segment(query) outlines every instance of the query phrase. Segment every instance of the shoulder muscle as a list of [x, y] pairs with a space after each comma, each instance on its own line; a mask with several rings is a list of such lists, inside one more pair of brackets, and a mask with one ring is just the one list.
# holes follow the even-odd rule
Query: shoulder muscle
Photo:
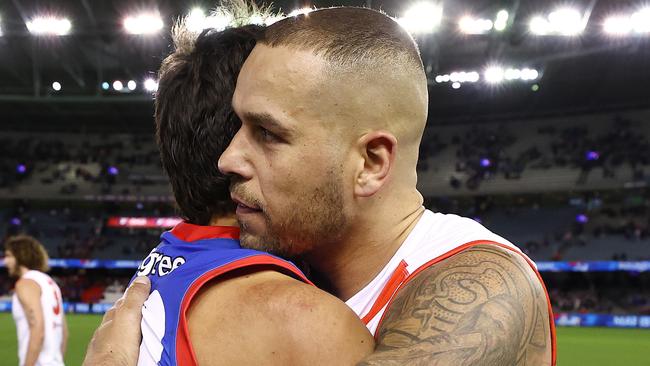
[[433, 365], [546, 365], [551, 363], [551, 345], [548, 306], [544, 289], [535, 273], [522, 256], [505, 249], [494, 246], [476, 246], [453, 256], [423, 271], [398, 293], [378, 332], [378, 344], [376, 352], [366, 360], [365, 364], [400, 365], [422, 364]]

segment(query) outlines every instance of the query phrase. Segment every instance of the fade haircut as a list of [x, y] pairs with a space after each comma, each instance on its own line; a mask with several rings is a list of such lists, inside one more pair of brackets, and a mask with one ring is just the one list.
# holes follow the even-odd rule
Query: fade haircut
[[36, 239], [27, 235], [19, 235], [8, 238], [4, 245], [5, 249], [11, 252], [16, 259], [17, 266], [23, 266], [30, 270], [37, 270], [43, 272], [47, 272], [49, 269], [48, 261], [49, 257], [43, 245]]
[[[249, 25], [218, 31], [211, 29], [204, 30], [197, 36], [186, 28], [185, 21], [179, 21], [172, 31], [175, 51], [164, 60], [159, 71], [159, 86], [156, 94], [155, 111], [156, 138], [163, 167], [169, 177], [176, 204], [183, 219], [197, 225], [208, 225], [211, 219], [234, 213], [235, 205], [230, 198], [228, 178], [218, 171], [217, 161], [236, 133], [241, 123], [232, 109], [231, 103], [239, 71], [255, 44], [263, 28], [256, 25]], [[229, 1], [229, 8], [219, 8], [219, 12], [229, 12], [237, 23], [239, 19], [249, 18], [254, 14], [259, 14], [260, 9], [243, 0], [237, 1]]]
[[424, 70], [416, 42], [403, 27], [383, 13], [372, 9], [351, 7], [337, 7], [317, 10], [301, 15], [286, 18], [268, 26], [259, 42], [271, 47], [282, 46], [300, 50], [313, 51], [330, 63], [341, 68], [355, 68], [355, 66], [382, 66], [389, 63], [397, 67], [410, 66], [423, 74]]

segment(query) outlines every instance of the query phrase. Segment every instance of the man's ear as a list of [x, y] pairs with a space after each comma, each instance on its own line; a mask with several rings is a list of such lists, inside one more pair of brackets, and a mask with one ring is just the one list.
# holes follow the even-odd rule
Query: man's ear
[[360, 164], [355, 175], [355, 183], [354, 194], [359, 197], [369, 197], [377, 193], [386, 183], [394, 163], [397, 150], [397, 138], [392, 134], [385, 131], [373, 131], [364, 135], [358, 140], [357, 145], [362, 158], [363, 164]]

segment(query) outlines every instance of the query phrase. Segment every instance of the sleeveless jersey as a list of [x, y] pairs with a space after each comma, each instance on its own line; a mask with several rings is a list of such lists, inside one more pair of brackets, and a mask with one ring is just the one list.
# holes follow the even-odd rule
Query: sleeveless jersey
[[[40, 300], [43, 313], [44, 327], [44, 336], [42, 348], [36, 363], [37, 366], [60, 366], [64, 365], [61, 349], [63, 338], [63, 310], [61, 298], [61, 292], [58, 286], [49, 275], [39, 271], [31, 270], [22, 275], [21, 279], [27, 279], [35, 281], [39, 286], [41, 290], [41, 295]], [[12, 314], [17, 327], [19, 364], [24, 366], [30, 335], [30, 331], [28, 322], [23, 307], [15, 293], [12, 298]]]
[[186, 315], [191, 301], [201, 287], [207, 282], [236, 269], [261, 265], [269, 267], [311, 284], [298, 268], [292, 263], [263, 252], [241, 248], [239, 244], [239, 229], [235, 227], [199, 226], [186, 223], [180, 223], [170, 231], [163, 233], [161, 242], [141, 264], [136, 276], [149, 276], [152, 285], [150, 294], [142, 309], [142, 337], [138, 365], [142, 366], [157, 365], [196, 365], [196, 359], [191, 346]]
[[[521, 255], [535, 272], [545, 290], [544, 284], [533, 261], [529, 258], [514, 245], [505, 239], [491, 232], [482, 225], [471, 219], [449, 214], [434, 213], [426, 209], [423, 215], [407, 238], [391, 259], [374, 279], [345, 303], [362, 319], [375, 338], [385, 312], [396, 293], [419, 273], [429, 267], [464, 250], [476, 245], [495, 245]], [[546, 291], [548, 306], [552, 346], [552, 365], [556, 365], [556, 345], [555, 328], [550, 300]]]

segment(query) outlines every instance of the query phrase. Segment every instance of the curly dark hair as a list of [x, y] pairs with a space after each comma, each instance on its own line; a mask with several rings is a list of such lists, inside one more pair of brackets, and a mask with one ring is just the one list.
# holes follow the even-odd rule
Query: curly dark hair
[[170, 180], [172, 190], [182, 218], [191, 223], [199, 225], [208, 225], [212, 217], [234, 213], [235, 206], [230, 198], [228, 177], [220, 173], [217, 166], [218, 160], [236, 133], [241, 123], [231, 107], [231, 102], [239, 72], [245, 60], [255, 46], [257, 38], [264, 28], [256, 25], [250, 25], [218, 31], [206, 29], [197, 37], [178, 24], [174, 31], [175, 51], [163, 61], [159, 73], [159, 86], [156, 94], [155, 107], [156, 136], [163, 166]]
[[17, 235], [7, 239], [4, 245], [5, 250], [10, 251], [16, 259], [17, 266], [23, 266], [31, 270], [37, 270], [43, 272], [47, 272], [49, 268], [48, 262], [49, 258], [48, 254], [43, 245], [36, 239], [27, 235]]

